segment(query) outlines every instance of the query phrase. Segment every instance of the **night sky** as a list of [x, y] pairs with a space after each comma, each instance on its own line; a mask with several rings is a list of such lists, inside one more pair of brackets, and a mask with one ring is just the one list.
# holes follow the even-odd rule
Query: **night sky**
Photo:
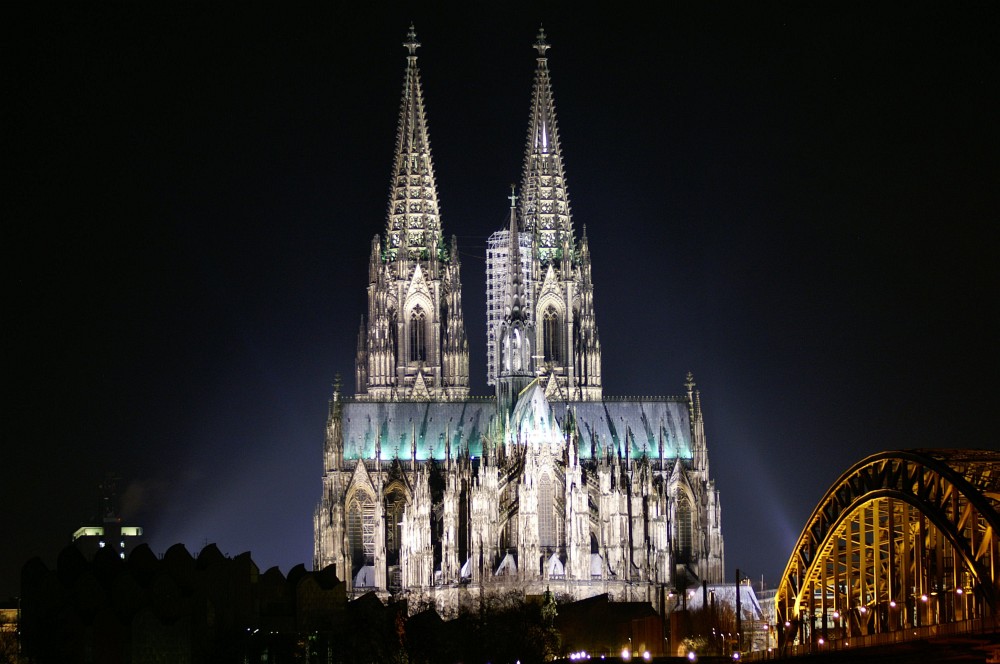
[[509, 185], [520, 178], [539, 23], [544, 22], [575, 227], [589, 232], [606, 395], [680, 394], [689, 369], [702, 392], [712, 473], [721, 492], [727, 568], [776, 583], [803, 523], [831, 483], [853, 463], [878, 450], [915, 447], [997, 447], [1000, 176], [1000, 26], [996, 4], [834, 3], [666, 5], [655, 15], [608, 3], [591, 13], [572, 3], [444, 11], [383, 3], [366, 14], [343, 2], [301, 13], [194, 2], [177, 8], [89, 3], [5, 16], [3, 243], [7, 284], [0, 526], [0, 598], [17, 594], [20, 565], [36, 554], [49, 563], [96, 509], [97, 485], [110, 470], [122, 476], [124, 514], [145, 528], [154, 552], [183, 541], [193, 553], [210, 541], [232, 556], [249, 549], [260, 568], [312, 563], [312, 510], [319, 497], [325, 412], [336, 372], [352, 390], [357, 327], [364, 309], [369, 240], [384, 227], [405, 52], [401, 45], [411, 19], [416, 27], [444, 232], [459, 236], [474, 393], [485, 394], [484, 242], [506, 220]]

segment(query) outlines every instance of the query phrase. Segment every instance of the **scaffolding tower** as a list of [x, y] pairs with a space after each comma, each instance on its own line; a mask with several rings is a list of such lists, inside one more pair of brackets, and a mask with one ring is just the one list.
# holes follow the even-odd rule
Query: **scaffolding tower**
[[[497, 339], [505, 314], [505, 303], [508, 271], [508, 230], [501, 230], [493, 233], [488, 239], [486, 260], [487, 302], [486, 312], [487, 318], [487, 343], [488, 385], [495, 385], [499, 366]], [[522, 275], [528, 304], [526, 313], [529, 321], [533, 319], [534, 287], [531, 277], [532, 251], [532, 233], [523, 231], [518, 233]]]

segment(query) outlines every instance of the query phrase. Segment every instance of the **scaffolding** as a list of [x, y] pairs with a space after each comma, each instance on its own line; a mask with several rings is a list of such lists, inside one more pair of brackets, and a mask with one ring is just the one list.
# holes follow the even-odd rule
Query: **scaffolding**
[[[486, 293], [488, 385], [495, 385], [499, 363], [497, 347], [497, 339], [505, 314], [505, 304], [508, 268], [509, 230], [501, 230], [493, 233], [489, 238], [487, 244], [486, 269], [487, 293]], [[532, 248], [532, 233], [523, 231], [518, 233], [522, 275], [528, 304], [533, 303], [533, 284], [531, 280]], [[530, 321], [533, 317], [533, 307], [528, 305], [526, 315]]]

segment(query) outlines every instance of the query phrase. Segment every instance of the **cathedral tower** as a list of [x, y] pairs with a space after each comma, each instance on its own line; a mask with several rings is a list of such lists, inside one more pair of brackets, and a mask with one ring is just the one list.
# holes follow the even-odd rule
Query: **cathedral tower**
[[357, 355], [357, 398], [384, 401], [399, 400], [450, 401], [469, 397], [468, 346], [461, 305], [460, 266], [455, 238], [447, 248], [443, 238], [416, 51], [420, 44], [411, 25], [405, 47], [408, 53], [400, 112], [385, 236], [373, 238], [370, 256], [367, 321], [362, 320]]
[[[546, 52], [551, 47], [541, 29], [533, 46], [538, 51], [521, 182], [520, 228], [518, 245], [526, 306], [524, 318], [534, 324], [534, 369], [551, 399], [588, 401], [600, 400], [602, 395], [601, 354], [594, 310], [589, 247], [585, 231], [579, 245], [575, 237]], [[495, 384], [500, 371], [498, 339], [505, 312], [507, 277], [515, 268], [506, 231], [496, 231], [487, 242], [487, 286], [488, 384]]]
[[533, 290], [532, 315], [536, 327], [537, 373], [550, 398], [585, 401], [600, 400], [602, 396], [600, 346], [594, 314], [589, 250], [585, 235], [580, 245], [576, 243], [546, 52], [550, 47], [541, 28], [533, 48], [537, 51], [535, 76], [521, 185], [521, 215], [524, 231], [531, 234], [533, 254], [532, 273]]

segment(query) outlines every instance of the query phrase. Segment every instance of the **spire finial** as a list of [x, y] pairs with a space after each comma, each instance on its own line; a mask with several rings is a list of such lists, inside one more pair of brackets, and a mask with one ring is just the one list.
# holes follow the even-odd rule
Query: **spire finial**
[[410, 57], [415, 57], [417, 47], [418, 49], [421, 45], [417, 39], [413, 23], [411, 23], [407, 36], [407, 41], [402, 44], [408, 50]]
[[544, 27], [540, 25], [536, 41], [533, 46], [538, 52], [538, 56], [542, 58], [546, 57], [546, 51], [552, 46], [547, 42]]
[[511, 187], [511, 192], [508, 198], [511, 202], [511, 207], [512, 209], [516, 206], [517, 198], [515, 185], [513, 183], [509, 186]]

